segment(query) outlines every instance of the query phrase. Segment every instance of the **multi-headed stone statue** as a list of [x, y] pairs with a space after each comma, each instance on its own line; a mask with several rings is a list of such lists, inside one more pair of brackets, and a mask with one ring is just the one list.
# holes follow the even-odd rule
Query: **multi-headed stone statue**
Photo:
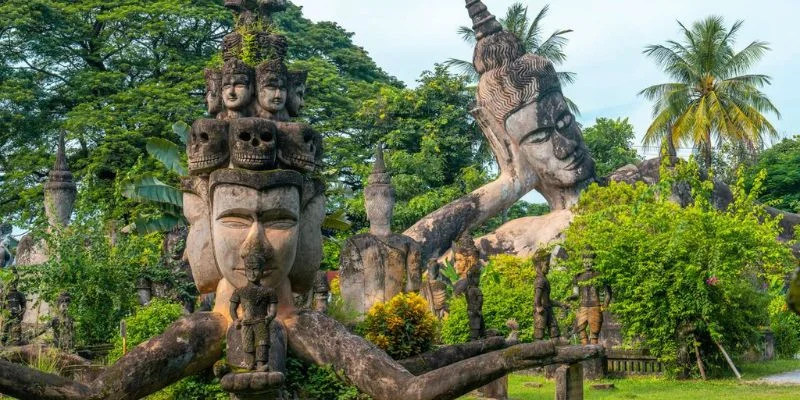
[[370, 233], [349, 237], [342, 251], [340, 259], [340, 284], [342, 297], [347, 305], [360, 314], [366, 313], [376, 302], [386, 302], [398, 294], [405, 292], [418, 292], [421, 286], [422, 262], [419, 246], [416, 242], [402, 235], [391, 233], [391, 223], [395, 198], [390, 176], [385, 168], [382, 150], [380, 144], [376, 153], [373, 169], [364, 192], [367, 215], [370, 222]]
[[599, 272], [594, 269], [593, 264], [595, 255], [591, 249], [584, 250], [583, 259], [584, 271], [575, 276], [573, 294], [569, 299], [579, 299], [580, 305], [577, 314], [576, 327], [576, 331], [580, 338], [582, 344], [598, 344], [599, 336], [602, 327], [603, 319], [603, 311], [610, 303], [612, 294], [610, 286], [604, 285], [600, 288], [591, 282], [599, 276]]
[[536, 271], [535, 286], [534, 309], [534, 339], [539, 340], [543, 340], [545, 336], [545, 332], [549, 331], [549, 337], [553, 339], [561, 337], [559, 326], [553, 308], [554, 306], [565, 307], [565, 305], [551, 298], [551, 286], [547, 276], [549, 272], [551, 255], [547, 249], [538, 249], [534, 256], [533, 260]]
[[18, 291], [18, 285], [19, 277], [15, 270], [14, 275], [4, 299], [3, 309], [8, 313], [8, 317], [3, 324], [2, 345], [7, 346], [17, 346], [25, 344], [22, 329], [22, 322], [26, 309], [27, 300], [24, 294]]
[[71, 295], [67, 292], [62, 292], [57, 299], [57, 314], [51, 321], [51, 326], [53, 331], [55, 346], [64, 351], [71, 351], [74, 346], [74, 323], [72, 318], [68, 312], [69, 306], [71, 302]]

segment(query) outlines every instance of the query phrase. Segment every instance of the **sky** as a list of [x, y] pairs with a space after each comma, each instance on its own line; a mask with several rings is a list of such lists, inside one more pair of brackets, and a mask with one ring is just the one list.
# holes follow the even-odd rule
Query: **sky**
[[[737, 37], [736, 50], [755, 40], [767, 41], [771, 49], [750, 72], [772, 76], [772, 85], [763, 89], [782, 114], [781, 120], [772, 115], [771, 119], [782, 138], [800, 134], [800, 92], [800, 55], [799, 2], [795, 0], [765, 0], [761, 2], [738, 0], [562, 0], [550, 2], [550, 12], [543, 22], [544, 32], [548, 34], [558, 29], [572, 29], [565, 51], [569, 59], [559, 69], [577, 73], [577, 83], [564, 87], [564, 93], [579, 105], [582, 115], [577, 119], [585, 126], [592, 125], [596, 117], [629, 118], [637, 134], [636, 146], [640, 146], [642, 136], [651, 121], [651, 104], [637, 94], [642, 88], [669, 80], [651, 59], [642, 54], [646, 45], [681, 39], [677, 20], [689, 25], [709, 15], [721, 15], [728, 26], [741, 19], [745, 22]], [[471, 60], [473, 49], [455, 33], [460, 25], [471, 25], [463, 0], [412, 0], [396, 1], [374, 0], [292, 0], [303, 7], [304, 15], [314, 21], [335, 21], [349, 32], [355, 32], [354, 43], [364, 48], [381, 68], [413, 87], [421, 73], [450, 58]], [[490, 11], [500, 18], [513, 0], [484, 0]], [[548, 2], [524, 1], [533, 16]], [[646, 158], [657, 156], [657, 149], [639, 150]], [[525, 200], [538, 201], [540, 196], [528, 196]], [[683, 149], [679, 152], [686, 157], [691, 150]]]

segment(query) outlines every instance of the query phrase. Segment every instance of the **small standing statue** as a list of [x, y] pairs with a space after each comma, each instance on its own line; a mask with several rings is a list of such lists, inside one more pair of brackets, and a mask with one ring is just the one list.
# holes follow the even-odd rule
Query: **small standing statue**
[[434, 257], [428, 261], [427, 270], [427, 279], [424, 283], [421, 290], [423, 296], [426, 300], [432, 313], [440, 320], [444, 319], [448, 316], [449, 312], [447, 301], [447, 285], [442, 279], [439, 263]]
[[[601, 294], [599, 289], [595, 286], [587, 283], [599, 275], [599, 272], [595, 271], [593, 267], [594, 253], [590, 248], [585, 251], [583, 258], [583, 262], [585, 271], [577, 275], [574, 280], [574, 285], [573, 294], [569, 299], [580, 298], [580, 307], [577, 314], [576, 327], [577, 332], [583, 345], [590, 344], [598, 344], [599, 335], [601, 330], [603, 319], [603, 309], [608, 307], [611, 300], [611, 288], [607, 286], [602, 286], [605, 293], [605, 300], [601, 304]], [[588, 328], [589, 333], [585, 332]]]
[[316, 277], [313, 292], [313, 310], [322, 313], [327, 313], [328, 307], [328, 300], [330, 289], [326, 271], [318, 271]]
[[26, 300], [25, 295], [17, 290], [19, 277], [14, 269], [14, 277], [11, 281], [9, 291], [5, 297], [3, 307], [9, 313], [9, 317], [5, 321], [3, 326], [2, 345], [7, 346], [19, 346], [25, 344], [23, 339], [22, 330], [22, 322], [26, 307]]
[[58, 315], [52, 319], [51, 324], [53, 331], [55, 344], [57, 348], [65, 351], [69, 351], [73, 348], [74, 338], [74, 326], [73, 319], [69, 316], [68, 311], [69, 305], [71, 301], [71, 295], [67, 292], [62, 292], [59, 296], [57, 300]]
[[[264, 266], [259, 263], [246, 263], [245, 272], [249, 284], [245, 287], [235, 290], [230, 301], [230, 313], [234, 320], [231, 329], [241, 330], [242, 338], [242, 351], [252, 356], [252, 362], [247, 368], [252, 371], [265, 372], [269, 371], [268, 363], [270, 340], [270, 325], [277, 314], [277, 298], [274, 289], [262, 286], [260, 282], [263, 275]], [[243, 311], [242, 320], [238, 315], [238, 308], [241, 303]]]
[[543, 340], [545, 336], [545, 332], [549, 327], [549, 334], [551, 339], [555, 339], [561, 336], [559, 327], [553, 309], [554, 305], [564, 308], [568, 308], [566, 305], [551, 299], [551, 286], [547, 276], [549, 272], [550, 256], [550, 252], [545, 249], [539, 249], [533, 257], [534, 266], [536, 270], [534, 308], [534, 339], [539, 340]]
[[483, 294], [479, 287], [480, 283], [481, 267], [479, 257], [479, 251], [475, 245], [472, 236], [468, 233], [464, 233], [455, 246], [455, 267], [461, 279], [456, 283], [453, 295], [457, 296], [463, 293], [466, 295], [471, 340], [478, 340], [485, 337], [485, 325], [482, 312], [483, 300]]

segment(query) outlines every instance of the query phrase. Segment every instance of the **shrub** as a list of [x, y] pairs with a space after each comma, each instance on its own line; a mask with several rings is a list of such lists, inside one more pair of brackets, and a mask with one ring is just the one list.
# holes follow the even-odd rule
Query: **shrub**
[[781, 358], [794, 358], [800, 351], [800, 318], [790, 310], [788, 308], [784, 296], [777, 296], [771, 301], [769, 309], [770, 315], [770, 327], [774, 335], [775, 341], [775, 351], [777, 356]]
[[[482, 273], [481, 286], [484, 297], [483, 312], [486, 329], [494, 329], [504, 335], [510, 333], [505, 323], [510, 319], [515, 319], [519, 325], [521, 342], [529, 342], [533, 340], [534, 284], [536, 272], [530, 260], [508, 255], [500, 255], [492, 257]], [[441, 337], [443, 342], [449, 344], [463, 343], [469, 341], [469, 330], [466, 301], [464, 295], [451, 299], [449, 316], [442, 324]], [[551, 296], [555, 301], [567, 298], [571, 290], [571, 278], [566, 271], [553, 268], [548, 275], [551, 286]], [[559, 310], [555, 308], [556, 315], [562, 328], [562, 334], [565, 335], [574, 317], [570, 314], [562, 318]]]
[[430, 350], [437, 331], [437, 320], [430, 311], [425, 300], [418, 293], [401, 293], [385, 303], [376, 303], [367, 314], [361, 328], [366, 339], [370, 341], [396, 359], [404, 359]]
[[[183, 315], [183, 309], [182, 305], [161, 299], [154, 299], [147, 305], [143, 307], [138, 307], [133, 316], [126, 318], [127, 332], [127, 342], [128, 350], [163, 332]], [[118, 336], [113, 340], [114, 348], [109, 354], [109, 361], [114, 362], [122, 356], [122, 338]]]
[[287, 388], [291, 391], [297, 394], [299, 398], [313, 400], [367, 400], [370, 398], [362, 393], [353, 385], [347, 383], [342, 379], [339, 376], [333, 368], [329, 366], [318, 366], [306, 363], [294, 357], [289, 357], [287, 361], [288, 376], [287, 377]]

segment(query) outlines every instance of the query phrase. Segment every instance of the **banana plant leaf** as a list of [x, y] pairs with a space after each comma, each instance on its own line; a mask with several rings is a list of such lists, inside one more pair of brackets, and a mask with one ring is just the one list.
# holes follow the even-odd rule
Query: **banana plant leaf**
[[172, 127], [173, 132], [179, 137], [179, 139], [183, 145], [187, 145], [191, 127], [186, 123], [181, 121], [173, 124]]
[[167, 204], [182, 208], [183, 193], [178, 189], [162, 182], [154, 177], [149, 176], [143, 178], [138, 183], [127, 185], [122, 194], [127, 198], [139, 201], [149, 201]]
[[345, 231], [350, 229], [352, 225], [347, 219], [344, 210], [339, 210], [335, 212], [326, 216], [324, 220], [322, 225], [324, 229], [339, 231]]
[[183, 176], [188, 174], [186, 167], [183, 164], [181, 157], [181, 150], [178, 145], [162, 138], [148, 138], [146, 145], [146, 149], [149, 154], [160, 161], [169, 169], [179, 175]]
[[138, 219], [133, 223], [123, 228], [122, 232], [127, 234], [135, 232], [140, 235], [144, 235], [157, 232], [167, 232], [176, 227], [188, 225], [183, 217], [171, 215], [165, 215], [160, 217], [147, 219]]

